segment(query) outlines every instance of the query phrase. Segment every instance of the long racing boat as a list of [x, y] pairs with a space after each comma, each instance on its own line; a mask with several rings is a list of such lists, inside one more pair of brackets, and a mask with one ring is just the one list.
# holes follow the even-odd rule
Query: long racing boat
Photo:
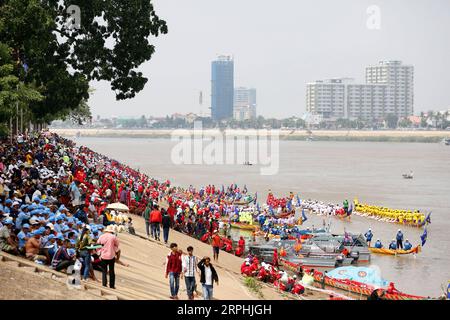
[[419, 245], [409, 250], [403, 250], [399, 249], [395, 250], [386, 248], [381, 248], [369, 247], [370, 252], [378, 254], [393, 255], [397, 255], [414, 254], [418, 254], [421, 250], [421, 246]]

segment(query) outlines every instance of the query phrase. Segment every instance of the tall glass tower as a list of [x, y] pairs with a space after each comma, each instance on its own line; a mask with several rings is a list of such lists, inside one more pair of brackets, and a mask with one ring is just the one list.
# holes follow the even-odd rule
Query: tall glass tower
[[234, 92], [234, 62], [232, 56], [219, 56], [216, 60], [212, 61], [212, 83], [211, 95], [212, 93], [211, 102], [211, 116], [214, 121], [218, 121], [233, 118]]

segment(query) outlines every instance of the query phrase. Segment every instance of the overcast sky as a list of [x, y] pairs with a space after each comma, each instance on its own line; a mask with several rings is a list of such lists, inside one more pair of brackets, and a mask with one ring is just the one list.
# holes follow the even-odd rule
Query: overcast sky
[[[146, 87], [133, 100], [115, 101], [115, 96], [107, 82], [91, 84], [96, 90], [89, 101], [93, 114], [103, 116], [161, 116], [174, 113], [200, 112], [199, 91], [204, 93], [203, 113], [210, 105], [210, 95], [211, 61], [219, 54], [233, 54], [235, 61], [235, 86], [249, 86], [257, 89], [257, 113], [266, 117], [277, 117], [300, 116], [305, 110], [305, 87], [307, 82], [334, 77], [352, 77], [359, 81], [364, 81], [365, 65], [376, 64], [381, 60], [400, 60], [415, 67], [415, 111], [450, 109], [450, 0], [229, 0], [152, 0], [158, 15], [168, 23], [169, 33], [152, 40], [156, 47], [156, 51], [151, 61], [144, 64], [140, 69], [149, 79]], [[367, 7], [377, 5], [381, 11], [380, 30], [372, 30], [367, 27], [368, 14]]]

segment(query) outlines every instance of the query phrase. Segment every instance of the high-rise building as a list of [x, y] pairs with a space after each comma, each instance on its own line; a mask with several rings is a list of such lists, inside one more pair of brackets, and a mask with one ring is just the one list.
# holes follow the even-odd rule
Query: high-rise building
[[307, 84], [306, 101], [307, 112], [322, 115], [324, 119], [350, 118], [361, 118], [367, 120], [381, 120], [388, 114], [393, 114], [399, 117], [407, 117], [413, 114], [414, 110], [413, 106], [414, 94], [413, 96], [414, 84], [413, 76], [414, 70], [412, 66], [402, 65], [401, 61], [382, 61], [379, 65], [366, 67], [366, 84], [361, 84], [355, 83], [353, 79], [345, 78], [324, 80], [312, 82]]
[[211, 116], [213, 120], [218, 121], [233, 118], [234, 90], [234, 62], [232, 56], [220, 56], [212, 62], [212, 68], [211, 111]]
[[256, 119], [256, 89], [252, 88], [241, 87], [237, 87], [234, 91], [234, 119], [239, 121], [252, 119]]
[[378, 65], [366, 67], [366, 83], [371, 84], [385, 84], [388, 86], [387, 91], [386, 112], [398, 115], [400, 117], [406, 117], [412, 115], [414, 112], [414, 67], [410, 65], [403, 65], [401, 61], [380, 61]]

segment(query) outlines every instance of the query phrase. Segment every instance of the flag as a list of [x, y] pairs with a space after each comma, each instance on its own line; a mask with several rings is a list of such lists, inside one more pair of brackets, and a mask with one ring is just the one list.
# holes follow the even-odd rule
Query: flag
[[301, 200], [298, 195], [297, 193], [297, 206], [300, 206], [301, 202]]
[[431, 224], [431, 212], [430, 212], [425, 219], [420, 225], [421, 226], [426, 226], [427, 224]]
[[244, 185], [243, 192], [246, 193], [247, 193], [248, 190], [247, 189], [246, 185]]
[[287, 203], [287, 208], [290, 212], [292, 209], [291, 198], [290, 200], [289, 198], [289, 201]]
[[255, 205], [257, 202], [257, 192], [255, 194], [254, 201], [253, 201]]
[[425, 220], [425, 221], [427, 224], [431, 224], [431, 211], [427, 216]]
[[346, 215], [350, 216], [352, 214], [353, 208], [353, 202], [352, 204], [351, 202], [350, 207], [348, 210], [348, 214]]
[[271, 215], [274, 215], [274, 213], [273, 209], [271, 205], [269, 205], [269, 211]]
[[302, 209], [302, 223], [308, 220], [307, 215], [306, 217], [305, 211], [306, 210]]
[[260, 213], [260, 208], [259, 203], [255, 204], [257, 205], [257, 211], [259, 215]]
[[427, 240], [427, 230], [425, 227], [424, 232], [421, 236], [422, 243], [422, 247], [423, 247]]

